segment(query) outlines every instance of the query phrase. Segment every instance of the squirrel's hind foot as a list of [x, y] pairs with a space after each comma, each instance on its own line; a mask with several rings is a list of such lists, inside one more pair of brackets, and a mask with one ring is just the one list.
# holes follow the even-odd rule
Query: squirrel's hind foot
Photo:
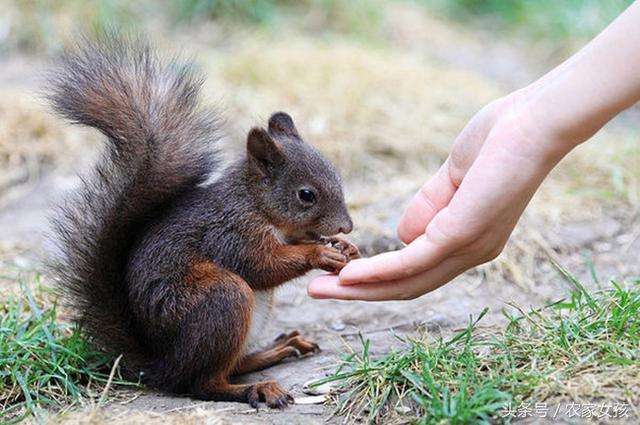
[[249, 390], [247, 393], [247, 402], [254, 408], [258, 408], [259, 402], [264, 402], [268, 407], [282, 409], [287, 407], [291, 404], [294, 404], [294, 398], [289, 393], [284, 390], [274, 381], [266, 381], [250, 385]]
[[273, 344], [263, 350], [246, 355], [239, 360], [235, 367], [234, 374], [238, 375], [264, 369], [277, 364], [288, 358], [295, 357], [299, 357], [311, 353], [316, 353], [320, 351], [319, 345], [300, 336], [298, 331], [294, 331], [284, 335], [284, 333], [277, 337]]
[[274, 341], [271, 347], [273, 348], [278, 347], [285, 347], [287, 346], [296, 348], [301, 355], [309, 353], [317, 353], [321, 351], [317, 343], [309, 340], [300, 335], [300, 331], [295, 330], [289, 333], [283, 333], [278, 336]]
[[198, 398], [205, 400], [220, 401], [231, 401], [248, 403], [252, 407], [258, 409], [260, 401], [264, 403], [269, 407], [274, 408], [283, 409], [294, 403], [294, 398], [274, 381], [264, 381], [250, 384], [230, 384], [226, 382], [212, 382], [205, 384], [198, 395]]

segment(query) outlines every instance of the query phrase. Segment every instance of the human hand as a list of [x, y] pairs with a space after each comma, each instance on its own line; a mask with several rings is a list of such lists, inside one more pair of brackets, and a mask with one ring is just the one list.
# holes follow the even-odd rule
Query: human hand
[[451, 154], [439, 170], [412, 199], [400, 221], [398, 232], [400, 239], [409, 245], [400, 250], [381, 254], [371, 258], [351, 261], [337, 276], [320, 276], [309, 285], [309, 294], [316, 298], [376, 300], [411, 299], [437, 288], [471, 267], [492, 260], [500, 253], [524, 209], [544, 178], [567, 150], [550, 140], [526, 115], [526, 103], [530, 93], [522, 91], [492, 103], [476, 114], [455, 141]]
[[370, 300], [411, 299], [437, 288], [469, 268], [491, 260], [500, 253], [524, 209], [547, 174], [563, 156], [578, 144], [588, 139], [613, 117], [640, 99], [640, 25], [640, 2], [635, 2], [608, 27], [575, 55], [529, 86], [489, 105], [475, 115], [456, 140], [449, 157], [440, 169], [413, 198], [401, 219], [398, 230], [399, 237], [408, 245], [399, 251], [387, 252], [368, 259], [354, 260], [341, 270], [339, 276], [321, 276], [310, 283], [308, 290], [311, 297]]

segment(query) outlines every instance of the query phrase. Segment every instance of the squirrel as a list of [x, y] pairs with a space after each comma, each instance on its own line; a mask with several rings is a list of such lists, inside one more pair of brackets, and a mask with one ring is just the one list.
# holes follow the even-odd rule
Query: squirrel
[[139, 377], [143, 384], [162, 391], [207, 400], [245, 402], [256, 408], [261, 401], [270, 407], [283, 408], [295, 401], [274, 380], [248, 384], [231, 384], [233, 376], [269, 367], [285, 358], [318, 351], [318, 346], [295, 331], [279, 336], [266, 350], [249, 352], [265, 321], [258, 313], [269, 309], [274, 288], [313, 269], [337, 272], [359, 254], [356, 246], [336, 235], [350, 233], [353, 225], [344, 200], [341, 177], [333, 165], [301, 137], [291, 117], [282, 111], [271, 115], [266, 128], [254, 127], [247, 133], [246, 153], [229, 165], [223, 164], [220, 147], [221, 113], [201, 105], [200, 92], [204, 79], [190, 61], [163, 61], [143, 38], [110, 34], [83, 39], [61, 55], [49, 75], [46, 97], [56, 113], [73, 123], [93, 127], [105, 135], [105, 150], [94, 169], [58, 208], [52, 219], [54, 240], [59, 255], [50, 263], [77, 322], [100, 347], [116, 355], [121, 354], [125, 370]]

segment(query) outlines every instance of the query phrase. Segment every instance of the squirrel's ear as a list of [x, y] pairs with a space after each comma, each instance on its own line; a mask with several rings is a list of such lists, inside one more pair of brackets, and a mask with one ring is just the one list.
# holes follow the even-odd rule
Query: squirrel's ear
[[299, 140], [299, 134], [296, 128], [290, 115], [284, 112], [276, 112], [269, 118], [268, 125], [269, 133], [275, 136], [286, 136], [295, 138]]
[[250, 159], [253, 159], [255, 163], [265, 175], [271, 175], [277, 166], [283, 162], [284, 156], [280, 146], [277, 143], [269, 134], [267, 131], [261, 128], [252, 128], [248, 135], [247, 142], [247, 151]]

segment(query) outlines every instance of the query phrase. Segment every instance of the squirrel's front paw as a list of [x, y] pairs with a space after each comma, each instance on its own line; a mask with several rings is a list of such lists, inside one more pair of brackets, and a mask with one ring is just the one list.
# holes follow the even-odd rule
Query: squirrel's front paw
[[329, 245], [317, 245], [315, 248], [313, 257], [309, 260], [312, 267], [335, 273], [339, 272], [346, 265], [349, 260], [348, 256], [346, 255], [340, 250]]
[[343, 238], [335, 236], [331, 237], [323, 238], [322, 242], [326, 245], [330, 246], [338, 250], [347, 257], [349, 261], [360, 257], [360, 253], [358, 247], [354, 244]]

